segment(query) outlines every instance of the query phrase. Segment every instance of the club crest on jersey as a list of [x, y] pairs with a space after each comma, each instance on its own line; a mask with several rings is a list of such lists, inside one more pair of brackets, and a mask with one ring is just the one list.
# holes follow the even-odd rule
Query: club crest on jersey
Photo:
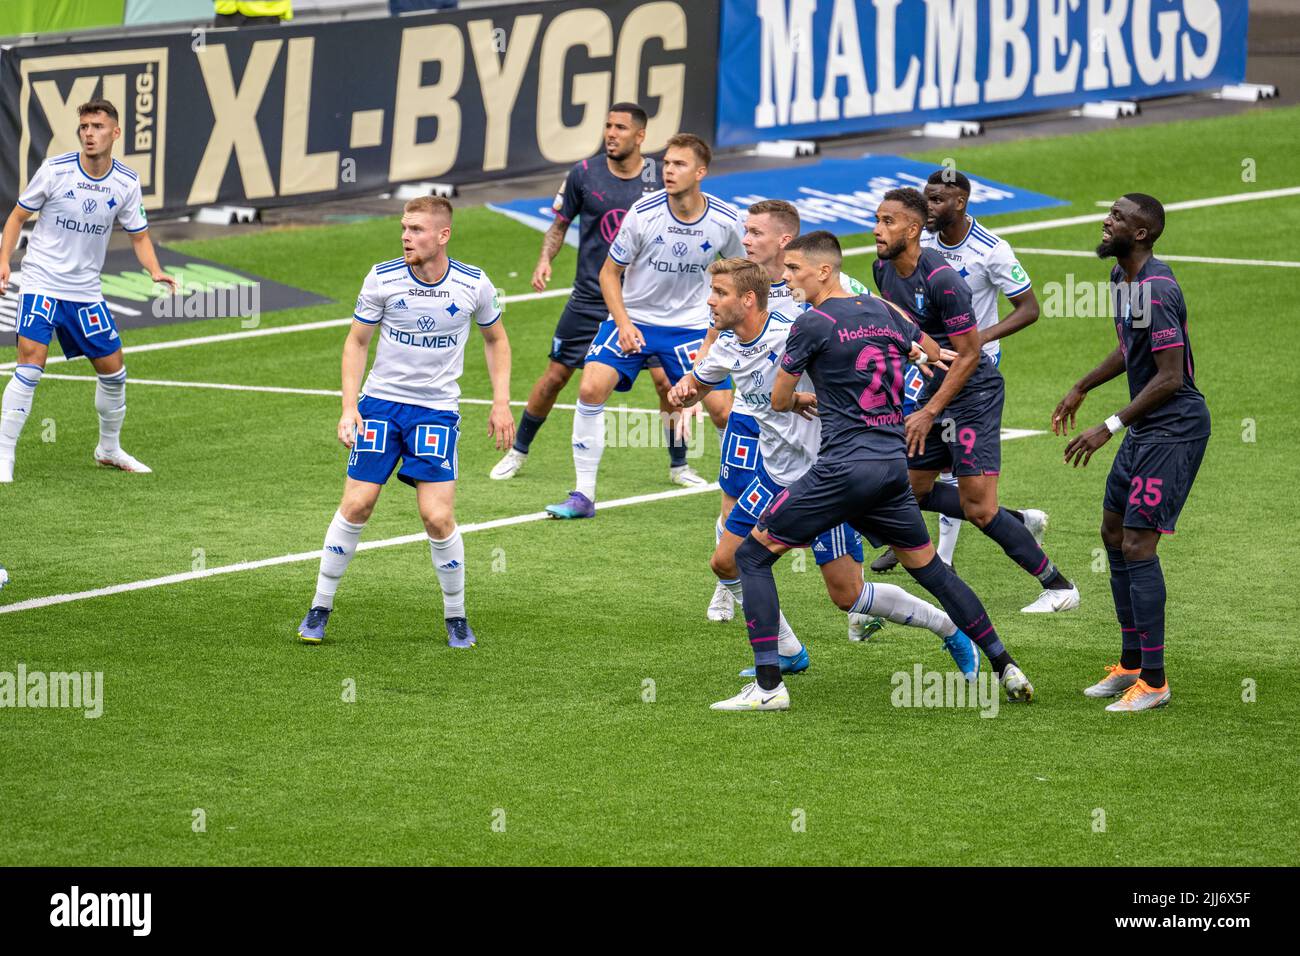
[[354, 448], [354, 452], [383, 452], [386, 446], [387, 420], [365, 420], [357, 430]]
[[445, 425], [421, 424], [417, 426], [415, 441], [415, 450], [417, 455], [425, 457], [447, 458], [450, 442], [450, 436], [449, 427]]
[[689, 369], [694, 365], [697, 355], [703, 344], [703, 338], [692, 342], [684, 343], [676, 346], [674, 351], [682, 368]]
[[723, 457], [723, 463], [729, 466], [748, 470], [752, 470], [756, 465], [758, 457], [758, 439], [754, 436], [747, 436], [733, 433], [728, 436], [728, 441]]
[[745, 512], [754, 516], [760, 516], [772, 499], [772, 492], [757, 479], [752, 482], [741, 496], [738, 502]]
[[924, 307], [925, 297], [923, 292], [915, 292], [915, 303], [917, 311], [923, 311]]
[[417, 326], [420, 332], [428, 332], [432, 331], [435, 325], [435, 320], [431, 317], [426, 315], [424, 316], [420, 316], [417, 321]]
[[77, 314], [84, 335], [88, 337], [105, 333], [112, 329], [111, 319], [103, 302], [99, 302], [87, 307], [80, 308]]

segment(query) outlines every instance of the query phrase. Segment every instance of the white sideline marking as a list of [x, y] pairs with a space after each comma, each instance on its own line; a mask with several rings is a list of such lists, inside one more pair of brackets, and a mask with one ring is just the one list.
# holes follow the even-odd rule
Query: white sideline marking
[[[1270, 190], [1241, 193], [1177, 202], [1163, 205], [1166, 211], [1193, 209], [1296, 195], [1300, 195], [1300, 186]], [[1106, 217], [1093, 213], [1078, 216], [1011, 225], [989, 227], [999, 236], [1059, 228], [1088, 223], [1099, 223]], [[875, 253], [874, 245], [843, 250], [844, 256]]]
[[[1168, 255], [1161, 253], [1157, 257], [1162, 261], [1244, 266], [1261, 266], [1291, 268], [1300, 268], [1300, 261], [1290, 261], [1226, 258], [1178, 255]], [[1067, 257], [1095, 258], [1095, 252], [1083, 250], [1067, 250], [1017, 247], [1016, 252], [1024, 254], [1032, 254]]]
[[[332, 397], [341, 397], [341, 390], [313, 389], [303, 388], [164, 380], [132, 378], [128, 378], [128, 384], [190, 388]], [[76, 381], [93, 383], [97, 381], [97, 377], [89, 376], [47, 373], [42, 376], [42, 380]], [[607, 406], [606, 411], [634, 414], [655, 414], [661, 410], [620, 406]], [[460, 397], [459, 402], [463, 404], [491, 405], [493, 400]], [[553, 408], [563, 410], [576, 410], [576, 405], [557, 403]], [[526, 400], [511, 401], [510, 406], [521, 407], [526, 406]], [[10, 376], [15, 373], [11, 370], [0, 370], [0, 375]]]
[[[227, 574], [319, 559], [321, 551], [317, 549], [309, 551], [232, 564], [103, 587], [85, 591], [34, 598], [0, 606], [0, 614], [18, 612], [132, 591], [142, 590]], [[720, 490], [717, 482], [703, 486], [659, 492], [600, 502], [596, 506], [599, 511]], [[549, 513], [542, 511], [470, 524], [459, 525], [462, 534], [550, 519]], [[362, 543], [357, 550], [379, 549], [426, 541], [428, 534], [417, 533]]]
[[[322, 321], [174, 340], [124, 347], [124, 353], [134, 353], [169, 349], [303, 331], [345, 326], [353, 321], [349, 318]], [[1300, 194], [1300, 186], [1278, 189], [1234, 194], [1173, 203], [1165, 205], [1166, 211], [1189, 209], [1282, 197]], [[1005, 235], [1051, 229], [1080, 224], [1100, 222], [1102, 218], [1097, 213], [1073, 217], [994, 227], [997, 235]], [[540, 293], [534, 292], [502, 297], [505, 304], [564, 296], [572, 292], [572, 288], [555, 288]], [[875, 249], [874, 245], [843, 250], [845, 256], [874, 253]], [[49, 356], [46, 364], [66, 361], [66, 356]], [[16, 362], [0, 364], [0, 370], [15, 368]]]
[[[122, 347], [123, 353], [138, 353], [276, 335], [338, 327], [350, 326], [353, 320], [350, 317], [266, 328], [253, 329]], [[571, 287], [502, 297], [503, 304], [565, 296], [572, 292]], [[47, 364], [69, 361], [66, 356], [58, 355], [47, 358]], [[17, 362], [0, 364], [0, 369], [13, 369]]]

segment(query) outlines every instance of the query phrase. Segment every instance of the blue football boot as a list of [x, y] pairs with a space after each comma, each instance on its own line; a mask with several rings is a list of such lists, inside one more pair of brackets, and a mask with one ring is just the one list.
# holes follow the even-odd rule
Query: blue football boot
[[[807, 670], [810, 665], [810, 659], [806, 645], [796, 655], [791, 656], [779, 655], [780, 674], [796, 674]], [[755, 668], [752, 666], [741, 671], [739, 676], [750, 677], [755, 677]]]
[[476, 645], [476, 636], [465, 617], [445, 618], [445, 623], [448, 635], [448, 646], [455, 648], [470, 648]]
[[323, 641], [326, 626], [332, 610], [320, 606], [311, 608], [299, 626], [297, 635], [302, 642], [313, 645], [318, 645]]
[[566, 519], [593, 518], [596, 512], [594, 501], [574, 490], [565, 501], [558, 504], [546, 506], [545, 511], [555, 518]]

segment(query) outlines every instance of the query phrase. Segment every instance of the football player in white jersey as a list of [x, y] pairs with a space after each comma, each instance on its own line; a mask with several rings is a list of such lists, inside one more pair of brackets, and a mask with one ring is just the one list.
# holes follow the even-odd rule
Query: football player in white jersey
[[[719, 336], [707, 354], [668, 392], [671, 404], [688, 408], [730, 375], [736, 383], [737, 398], [758, 423], [760, 451], [754, 477], [733, 508], [710, 564], [736, 601], [744, 601], [734, 555], [773, 498], [800, 478], [817, 460], [821, 433], [815, 404], [780, 413], [771, 408], [771, 392], [792, 320], [766, 308], [771, 276], [763, 266], [749, 259], [724, 259], [710, 265], [711, 293], [708, 301]], [[882, 616], [894, 622], [927, 628], [941, 638], [962, 672], [972, 675], [977, 671], [979, 656], [973, 645], [944, 612], [894, 585], [878, 584], [863, 587], [861, 542], [852, 526], [841, 525], [818, 536], [811, 547], [832, 601], [845, 612]], [[809, 654], [781, 616], [778, 638], [780, 673], [797, 673], [809, 668]], [[811, 395], [812, 385], [805, 377], [798, 386], [801, 393]]]
[[80, 150], [46, 159], [28, 183], [5, 225], [0, 243], [0, 296], [8, 290], [11, 259], [25, 221], [40, 211], [22, 263], [17, 328], [17, 366], [4, 390], [0, 424], [0, 483], [13, 482], [16, 444], [33, 404], [36, 387], [43, 374], [51, 339], [57, 335], [66, 357], [87, 356], [97, 373], [95, 404], [100, 423], [99, 440], [93, 456], [97, 464], [143, 474], [152, 470], [124, 451], [119, 440], [126, 409], [125, 392], [127, 376], [118, 329], [102, 295], [101, 272], [114, 223], [120, 223], [132, 238], [135, 256], [153, 280], [176, 290], [176, 281], [162, 271], [150, 238], [138, 175], [112, 157], [113, 145], [121, 135], [116, 107], [105, 99], [92, 99], [78, 108]]
[[[920, 240], [922, 248], [936, 248], [965, 280], [972, 294], [972, 305], [983, 349], [995, 366], [1000, 367], [1001, 340], [1033, 324], [1039, 318], [1039, 306], [1030, 280], [1009, 243], [981, 226], [967, 211], [972, 186], [967, 175], [946, 167], [929, 176], [924, 192], [929, 214]], [[962, 520], [941, 514], [939, 518], [939, 540], [935, 548], [940, 558], [951, 565]], [[913, 411], [924, 380], [916, 366], [908, 366], [905, 412]], [[1047, 524], [1047, 515], [1040, 510], [1026, 509], [1019, 513], [1040, 544]], [[874, 571], [887, 571], [898, 562], [892, 550], [886, 550], [871, 564]], [[999, 295], [1006, 295], [1014, 309], [999, 321]], [[945, 471], [938, 479], [956, 488], [956, 477]]]
[[[712, 154], [706, 143], [689, 133], [670, 137], [662, 164], [665, 189], [648, 196], [628, 210], [599, 276], [609, 315], [593, 339], [584, 365], [572, 436], [577, 487], [564, 502], [545, 508], [555, 518], [588, 518], [594, 516], [597, 474], [604, 447], [604, 405], [614, 390], [629, 390], [648, 355], [658, 358], [670, 381], [677, 381], [690, 369], [701, 348], [709, 323], [707, 266], [717, 258], [743, 255], [742, 231], [737, 211], [699, 188]], [[725, 419], [715, 419], [715, 426], [725, 426]]]
[[[342, 501], [326, 532], [314, 599], [297, 632], [304, 643], [321, 644], [339, 585], [383, 487], [399, 464], [398, 479], [416, 488], [417, 505], [430, 543], [432, 560], [442, 593], [448, 645], [464, 649], [477, 642], [465, 612], [465, 555], [453, 508], [458, 462], [460, 376], [471, 325], [482, 333], [493, 398], [486, 431], [501, 451], [511, 446], [516, 428], [509, 405], [511, 352], [494, 286], [481, 270], [448, 257], [447, 250], [451, 234], [452, 206], [445, 198], [425, 196], [407, 202], [402, 219], [403, 256], [374, 266], [364, 280], [342, 357], [342, 414], [337, 429], [339, 441], [351, 450]], [[380, 339], [368, 379], [361, 385], [371, 338], [378, 327]]]
[[[786, 200], [764, 199], [748, 207], [742, 242], [746, 258], [759, 264], [771, 278], [766, 308], [790, 321], [804, 306], [793, 302], [791, 289], [783, 278], [784, 267], [782, 249], [800, 232], [800, 220], [797, 208]], [[721, 490], [721, 513], [715, 524], [715, 546], [721, 542], [727, 519], [738, 498], [748, 489], [759, 463], [759, 427], [747, 403], [740, 395], [745, 386], [738, 381], [733, 392], [733, 404], [722, 439], [719, 478]], [[719, 580], [706, 613], [710, 621], [730, 621], [734, 615], [734, 601], [729, 578], [737, 578], [734, 573]], [[850, 615], [850, 640], [862, 640], [884, 622], [862, 615]], [[863, 285], [841, 272], [842, 287], [850, 293], [871, 295]], [[719, 336], [719, 330], [711, 325], [696, 363], [701, 362]], [[853, 532], [841, 542], [861, 563], [862, 555], [858, 536]], [[819, 566], [842, 556], [843, 551], [816, 551]], [[734, 336], [734, 332], [720, 333], [725, 336]]]

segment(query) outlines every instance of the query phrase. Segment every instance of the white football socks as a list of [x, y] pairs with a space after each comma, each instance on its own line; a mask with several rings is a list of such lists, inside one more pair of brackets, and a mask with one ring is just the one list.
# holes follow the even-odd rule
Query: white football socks
[[429, 541], [432, 561], [437, 574], [443, 597], [445, 618], [465, 617], [465, 559], [463, 539], [457, 527], [447, 539], [437, 540], [430, 536]]
[[120, 450], [120, 434], [126, 410], [125, 394], [127, 375], [126, 367], [124, 366], [117, 373], [98, 375], [95, 394], [95, 405], [100, 424], [99, 447], [108, 453]]
[[[797, 655], [804, 647], [785, 618], [783, 612], [780, 612], [778, 635], [778, 653], [783, 656], [791, 657]], [[743, 608], [743, 589], [741, 584], [738, 580], [733, 582], [727, 581], [720, 582], [733, 596], [738, 607]]]
[[572, 435], [573, 457], [576, 476], [576, 491], [594, 502], [599, 464], [604, 450], [605, 438], [604, 404], [589, 405], [579, 400], [574, 414]]
[[860, 596], [849, 613], [867, 614], [883, 618], [895, 623], [928, 629], [943, 639], [957, 632], [957, 627], [944, 611], [912, 595], [898, 586], [884, 583], [864, 582]]
[[347, 521], [340, 512], [336, 512], [327, 530], [322, 550], [316, 590], [311, 606], [332, 609], [337, 588], [357, 548], [365, 523], [355, 524]]
[[798, 654], [804, 648], [785, 618], [783, 612], [780, 611], [778, 637], [778, 654], [789, 658]]
[[[956, 545], [962, 522], [961, 520], [951, 518], [945, 515], [939, 515], [939, 538], [936, 551], [941, 560], [951, 566]], [[941, 473], [939, 480], [955, 488], [958, 484], [957, 478], [949, 472]]]
[[3, 399], [0, 405], [0, 458], [10, 460], [14, 458], [16, 444], [33, 404], [35, 389], [43, 373], [43, 368], [35, 365], [23, 364], [16, 367], [12, 376], [3, 391]]

